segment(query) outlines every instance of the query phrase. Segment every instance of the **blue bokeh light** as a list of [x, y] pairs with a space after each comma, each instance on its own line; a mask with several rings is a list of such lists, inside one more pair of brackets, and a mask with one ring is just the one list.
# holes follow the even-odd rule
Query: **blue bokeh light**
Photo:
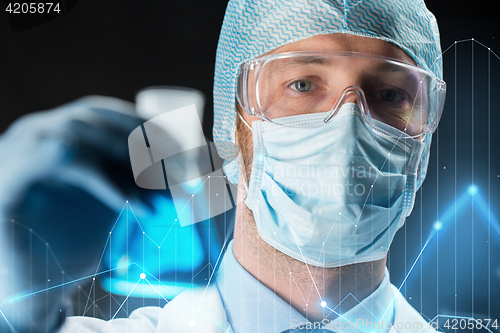
[[442, 222], [438, 220], [438, 221], [435, 222], [433, 226], [435, 230], [439, 230], [442, 229], [443, 225], [443, 223]]
[[470, 185], [468, 189], [468, 193], [471, 195], [475, 195], [478, 191], [478, 190], [476, 186], [472, 184], [473, 185]]

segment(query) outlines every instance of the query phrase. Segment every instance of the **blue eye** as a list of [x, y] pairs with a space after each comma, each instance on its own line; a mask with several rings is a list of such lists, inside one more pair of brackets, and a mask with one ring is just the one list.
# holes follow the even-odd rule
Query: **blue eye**
[[310, 81], [297, 81], [293, 83], [292, 82], [291, 88], [299, 92], [308, 92], [311, 88], [312, 85]]

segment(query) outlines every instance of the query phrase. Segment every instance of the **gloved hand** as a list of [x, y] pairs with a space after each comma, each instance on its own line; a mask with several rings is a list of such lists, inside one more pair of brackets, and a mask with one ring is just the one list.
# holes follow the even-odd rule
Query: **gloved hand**
[[[0, 304], [13, 295], [36, 291], [46, 286], [46, 245], [40, 239], [47, 242], [63, 268], [66, 282], [69, 278], [75, 279], [96, 271], [102, 254], [103, 246], [118, 215], [127, 200], [138, 210], [147, 208], [151, 192], [138, 188], [134, 181], [128, 151], [127, 139], [130, 132], [144, 121], [134, 115], [134, 105], [114, 98], [93, 96], [80, 99], [52, 110], [27, 115], [15, 122], [0, 138], [0, 268]], [[32, 313], [23, 312], [26, 324], [34, 324], [42, 330], [57, 325], [61, 291], [51, 292], [50, 303], [55, 309], [46, 319], [46, 297], [32, 297], [31, 302]], [[8, 304], [3, 304], [0, 309], [6, 315], [17, 315], [14, 310], [10, 311]], [[61, 272], [51, 272], [52, 280], [51, 285], [61, 276]], [[17, 317], [19, 328], [25, 323]]]

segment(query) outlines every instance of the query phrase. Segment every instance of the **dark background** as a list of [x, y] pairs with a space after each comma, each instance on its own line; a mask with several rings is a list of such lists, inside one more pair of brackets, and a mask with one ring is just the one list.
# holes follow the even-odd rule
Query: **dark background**
[[[5, 13], [0, 13], [0, 132], [4, 131], [15, 119], [24, 114], [57, 106], [83, 96], [93, 94], [113, 96], [132, 101], [137, 91], [147, 86], [164, 85], [185, 86], [201, 90], [207, 98], [203, 125], [206, 137], [211, 137], [213, 68], [218, 37], [227, 1], [114, 1], [80, 0], [75, 7], [57, 19], [30, 29], [14, 33]], [[399, 287], [418, 254], [434, 222], [473, 181], [498, 214], [500, 175], [499, 87], [500, 61], [490, 52], [491, 67], [487, 67], [488, 50], [476, 42], [464, 41], [449, 49], [444, 56], [446, 80], [448, 84], [447, 102], [439, 130], [435, 135], [427, 180], [417, 196], [414, 212], [396, 237], [388, 262], [392, 282]], [[499, 318], [500, 272], [498, 237], [485, 235], [478, 209], [468, 207], [461, 213], [462, 223], [447, 228], [449, 233], [435, 236], [402, 290], [411, 304], [429, 320], [442, 313], [485, 318]], [[436, 16], [440, 27], [443, 52], [455, 42], [474, 38], [500, 55], [500, 22], [496, 1], [425, 1]], [[490, 117], [487, 112], [487, 81], [490, 77]], [[483, 246], [487, 240], [491, 240], [490, 254]], [[447, 239], [444, 235], [456, 235], [458, 230], [458, 236]], [[469, 237], [474, 229], [476, 240]]]
[[[75, 7], [57, 19], [33, 28], [13, 33], [5, 12], [0, 14], [0, 132], [22, 114], [51, 108], [83, 96], [93, 94], [109, 95], [133, 101], [136, 92], [142, 88], [155, 85], [177, 85], [200, 89], [207, 97], [204, 123], [205, 135], [211, 137], [213, 65], [215, 61], [215, 51], [227, 1], [112, 1], [80, 0]], [[440, 24], [443, 50], [455, 40], [475, 37], [499, 52], [499, 19], [483, 19], [499, 13], [495, 1], [443, 1], [426, 1], [427, 5], [435, 14]]]

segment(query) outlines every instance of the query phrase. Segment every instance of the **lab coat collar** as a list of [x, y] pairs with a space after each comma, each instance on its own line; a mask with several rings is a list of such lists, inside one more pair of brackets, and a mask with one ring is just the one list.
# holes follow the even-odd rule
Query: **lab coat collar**
[[[262, 284], [242, 267], [233, 255], [233, 245], [231, 241], [221, 263], [216, 282], [226, 314], [228, 320], [235, 333], [268, 333], [281, 332], [291, 328], [306, 327], [313, 324], [271, 290]], [[386, 269], [382, 282], [373, 293], [340, 317], [328, 323], [325, 328], [340, 333], [351, 333], [363, 331], [364, 327], [356, 326], [362, 319], [367, 328], [366, 333], [374, 330], [378, 333], [387, 333], [390, 328], [385, 325], [381, 329], [382, 319], [385, 323], [394, 321], [394, 305], [388, 269]], [[373, 329], [370, 329], [369, 323], [372, 323]], [[373, 326], [379, 323], [377, 329]]]

